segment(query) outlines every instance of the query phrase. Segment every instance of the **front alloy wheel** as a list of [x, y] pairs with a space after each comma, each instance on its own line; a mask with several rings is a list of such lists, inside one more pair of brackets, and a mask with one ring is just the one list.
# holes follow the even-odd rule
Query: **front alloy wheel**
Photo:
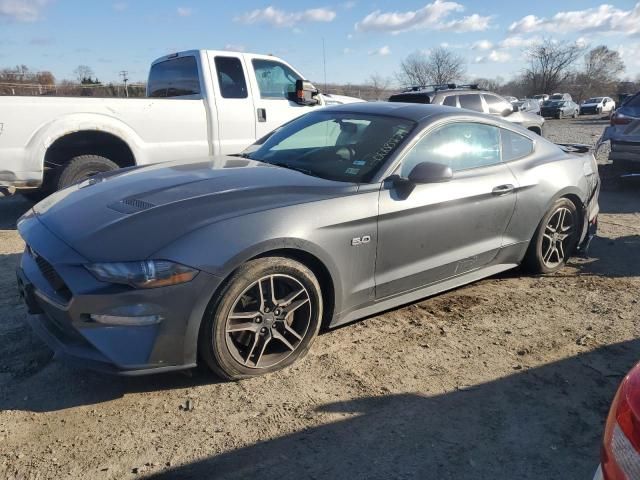
[[288, 258], [278, 257], [265, 257], [248, 262], [237, 270], [225, 284], [220, 293], [215, 295], [203, 320], [199, 343], [200, 354], [210, 368], [225, 379], [235, 380], [260, 375], [284, 368], [307, 353], [320, 327], [323, 303], [320, 286], [313, 272], [303, 264]]

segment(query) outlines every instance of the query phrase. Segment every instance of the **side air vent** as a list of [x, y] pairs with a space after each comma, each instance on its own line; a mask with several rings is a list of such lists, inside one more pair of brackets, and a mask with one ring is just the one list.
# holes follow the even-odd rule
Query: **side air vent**
[[130, 214], [135, 213], [149, 209], [154, 207], [155, 205], [149, 202], [142, 200], [134, 198], [128, 198], [112, 204], [108, 205], [108, 208], [110, 208], [121, 213]]

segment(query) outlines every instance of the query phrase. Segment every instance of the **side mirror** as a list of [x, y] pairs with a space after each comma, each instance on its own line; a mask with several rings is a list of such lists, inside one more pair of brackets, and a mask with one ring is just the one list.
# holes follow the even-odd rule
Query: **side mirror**
[[452, 169], [449, 166], [437, 163], [429, 162], [421, 162], [414, 167], [409, 174], [408, 181], [415, 184], [438, 183], [448, 181], [452, 179], [453, 175]]
[[304, 80], [298, 79], [300, 80], [296, 80], [296, 88], [295, 92], [291, 92], [291, 99], [300, 105], [309, 106], [315, 105], [319, 104], [319, 100], [315, 98], [319, 92], [315, 86], [311, 82]]
[[502, 111], [501, 114], [504, 117], [506, 117], [510, 115], [516, 111], [517, 107], [513, 105], [511, 108], [507, 108]]
[[520, 107], [519, 106], [514, 104], [513, 106], [512, 104], [512, 113], [514, 113], [520, 111]]

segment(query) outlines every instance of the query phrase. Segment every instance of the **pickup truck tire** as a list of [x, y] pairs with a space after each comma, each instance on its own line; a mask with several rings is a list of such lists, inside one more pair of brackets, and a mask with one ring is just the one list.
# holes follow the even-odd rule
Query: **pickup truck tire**
[[97, 174], [114, 170], [120, 168], [116, 163], [105, 157], [97, 155], [83, 155], [74, 157], [66, 164], [61, 167], [54, 179], [53, 186], [55, 190], [59, 190], [86, 179]]

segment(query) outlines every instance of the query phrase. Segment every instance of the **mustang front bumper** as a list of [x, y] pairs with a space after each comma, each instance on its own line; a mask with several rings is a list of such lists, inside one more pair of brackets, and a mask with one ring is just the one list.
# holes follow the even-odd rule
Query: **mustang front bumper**
[[[134, 375], [195, 367], [197, 356], [197, 341], [200, 324], [209, 301], [221, 279], [202, 271], [190, 282], [172, 286], [150, 289], [135, 289], [127, 286], [110, 284], [96, 280], [83, 266], [86, 261], [47, 230], [36, 217], [30, 217], [27, 225], [21, 224], [20, 229], [28, 245], [17, 269], [17, 280], [19, 291], [29, 311], [28, 322], [37, 334], [64, 360], [70, 360], [76, 365], [124, 375]], [[153, 325], [114, 325], [98, 323], [90, 315], [117, 315], [140, 311], [159, 316], [163, 320]]]

